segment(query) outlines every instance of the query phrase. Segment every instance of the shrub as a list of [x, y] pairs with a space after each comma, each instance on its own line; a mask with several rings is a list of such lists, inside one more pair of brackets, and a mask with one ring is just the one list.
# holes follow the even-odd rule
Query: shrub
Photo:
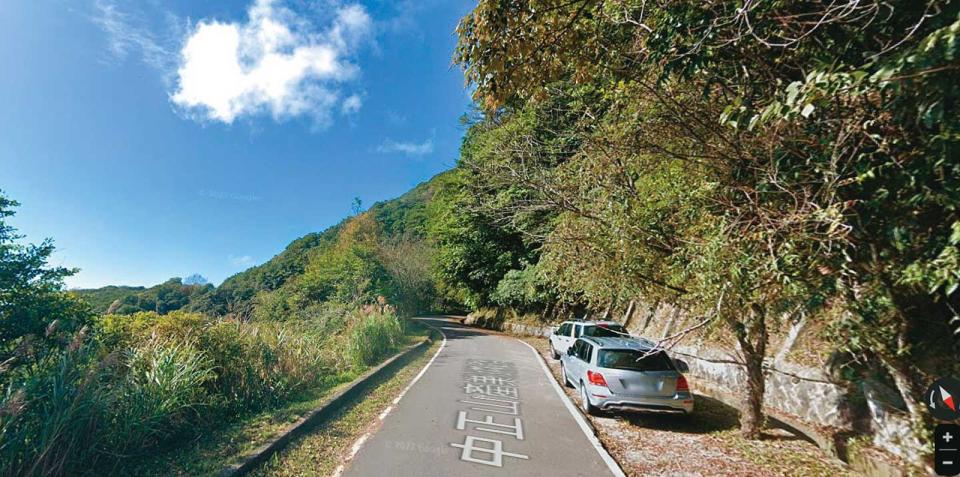
[[7, 384], [0, 398], [0, 475], [68, 475], [102, 471], [109, 473], [117, 458], [144, 453], [212, 423], [233, 418], [239, 414], [274, 406], [325, 382], [344, 370], [372, 365], [400, 345], [403, 332], [400, 321], [393, 314], [349, 315], [343, 307], [312, 306], [309, 318], [283, 322], [218, 320], [179, 310], [162, 316], [150, 311], [127, 316], [109, 315], [96, 319], [92, 338], [79, 331], [59, 355], [49, 357]]
[[329, 372], [331, 367], [323, 351], [323, 336], [318, 336], [304, 325], [230, 321], [224, 320], [209, 325], [198, 340], [198, 345], [212, 360], [216, 375], [208, 386], [209, 390], [218, 397], [223, 405], [232, 410], [262, 408], [287, 399], [292, 395], [318, 383]]
[[155, 337], [144, 345], [127, 351], [125, 376], [115, 387], [111, 410], [110, 449], [116, 452], [125, 450], [136, 451], [157, 443], [188, 428], [192, 423], [197, 421], [203, 407], [209, 405], [210, 399], [204, 385], [215, 377], [211, 360], [189, 343], [166, 342]]
[[501, 306], [512, 307], [522, 311], [529, 311], [542, 307], [544, 303], [549, 303], [555, 299], [548, 291], [548, 285], [539, 274], [536, 265], [527, 265], [521, 270], [509, 270], [498, 283], [495, 289], [490, 295], [490, 301]]
[[403, 330], [400, 322], [395, 315], [374, 313], [361, 318], [353, 327], [349, 333], [348, 353], [352, 363], [359, 368], [372, 365], [400, 346], [403, 334]]
[[122, 349], [138, 345], [147, 341], [154, 337], [158, 337], [170, 340], [184, 340], [202, 333], [204, 327], [209, 319], [200, 314], [181, 311], [176, 311], [165, 315], [161, 315], [155, 312], [140, 312], [130, 315], [106, 315], [99, 317], [95, 320], [95, 329], [98, 342], [108, 350]]
[[91, 372], [87, 368], [91, 355], [85, 348], [62, 353], [57, 360], [48, 366], [36, 368], [28, 378], [18, 385], [11, 383], [0, 400], [0, 475], [62, 475], [76, 462], [89, 462], [96, 458], [97, 441], [102, 425], [103, 401], [96, 383], [96, 369]]

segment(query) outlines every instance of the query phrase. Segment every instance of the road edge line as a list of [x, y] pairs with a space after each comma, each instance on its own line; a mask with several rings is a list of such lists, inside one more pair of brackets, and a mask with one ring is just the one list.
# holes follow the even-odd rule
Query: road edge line
[[[446, 346], [447, 342], [447, 337], [440, 328], [434, 326], [421, 321], [420, 323], [436, 331], [441, 335], [442, 339], [440, 346], [436, 352], [420, 371], [390, 404], [378, 415], [378, 420], [382, 423], [405, 395], [421, 378], [433, 363]], [[351, 447], [351, 452], [349, 457], [343, 461], [335, 470], [331, 477], [338, 477], [346, 471], [347, 466], [359, 453], [366, 441], [373, 435], [375, 431], [370, 431], [365, 433], [356, 440]]]
[[[433, 329], [441, 335], [442, 339], [440, 346], [436, 352], [421, 370], [392, 402], [392, 406], [389, 408], [396, 406], [405, 395], [421, 378], [433, 363], [438, 356], [443, 351], [447, 344], [447, 337], [443, 331], [439, 328], [421, 321], [421, 324]], [[380, 419], [383, 420], [389, 412], [383, 414]]]
[[251, 452], [244, 455], [225, 467], [217, 474], [221, 477], [236, 477], [244, 475], [263, 463], [272, 455], [285, 447], [294, 439], [305, 433], [313, 425], [329, 416], [354, 398], [374, 379], [386, 372], [402, 359], [417, 349], [430, 344], [430, 338], [424, 338], [417, 343], [399, 351], [395, 354], [369, 370], [323, 400], [319, 406], [299, 418], [283, 430], [279, 432]]
[[553, 388], [577, 423], [582, 431], [614, 476], [619, 477], [625, 477], [625, 473], [617, 462], [603, 446], [599, 439], [593, 431], [590, 425], [585, 419], [562, 389], [550, 370], [543, 358], [537, 349], [522, 339], [514, 338], [518, 341], [524, 344], [534, 353]]

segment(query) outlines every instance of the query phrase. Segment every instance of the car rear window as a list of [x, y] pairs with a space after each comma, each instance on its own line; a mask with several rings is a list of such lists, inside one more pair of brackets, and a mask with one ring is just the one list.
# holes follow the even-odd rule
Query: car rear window
[[604, 337], [616, 337], [621, 336], [625, 333], [622, 327], [618, 325], [610, 326], [600, 326], [592, 325], [584, 328], [583, 333], [584, 336]]
[[658, 351], [648, 355], [647, 356], [645, 351], [631, 350], [600, 350], [598, 357], [598, 366], [605, 368], [641, 371], [669, 371], [674, 370], [673, 364], [668, 356], [662, 351]]

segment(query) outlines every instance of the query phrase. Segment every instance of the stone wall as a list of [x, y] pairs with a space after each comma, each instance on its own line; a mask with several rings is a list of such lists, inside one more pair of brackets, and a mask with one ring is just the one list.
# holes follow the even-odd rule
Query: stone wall
[[[771, 409], [825, 427], [834, 428], [838, 430], [853, 430], [854, 415], [850, 408], [847, 397], [848, 392], [844, 387], [829, 381], [829, 377], [821, 371], [785, 363], [774, 363], [768, 360], [766, 367], [766, 388], [765, 401]], [[729, 357], [714, 349], [680, 345], [673, 348], [672, 353], [687, 362], [692, 376], [732, 390], [746, 389], [746, 376], [741, 366], [729, 362]]]
[[463, 324], [484, 328], [497, 330], [520, 336], [525, 336], [548, 337], [552, 332], [553, 326], [534, 323], [524, 323], [516, 321], [507, 316], [505, 312], [501, 310], [493, 310], [491, 309], [484, 312], [477, 312], [469, 314]]
[[[827, 363], [832, 346], [815, 334], [804, 339], [814, 341], [805, 345], [821, 350], [822, 358], [814, 363], [799, 364], [790, 360], [810, 324], [805, 318], [791, 324], [787, 329], [772, 333], [768, 349], [771, 355], [765, 359], [766, 379], [765, 412], [808, 435], [825, 450], [846, 460], [846, 439], [855, 434], [869, 434], [875, 446], [904, 461], [917, 462], [924, 449], [909, 430], [909, 420], [903, 411], [904, 407], [896, 392], [881, 383], [866, 381], [855, 384], [835, 379], [830, 374]], [[739, 390], [746, 387], [745, 371], [735, 362], [736, 349], [726, 349], [704, 336], [691, 335], [672, 348], [672, 353], [686, 360], [695, 379], [710, 388], [715, 396], [739, 407]], [[628, 330], [633, 334], [656, 340], [676, 333], [695, 321], [677, 308], [665, 304], [637, 306], [639, 316], [624, 317]]]

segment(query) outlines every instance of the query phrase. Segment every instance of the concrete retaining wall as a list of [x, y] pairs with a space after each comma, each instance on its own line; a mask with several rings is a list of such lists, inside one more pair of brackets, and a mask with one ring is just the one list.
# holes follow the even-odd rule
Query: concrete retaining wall
[[471, 313], [465, 320], [463, 324], [501, 331], [520, 336], [527, 336], [548, 337], [552, 332], [554, 326], [548, 325], [537, 325], [520, 323], [508, 320], [502, 313], [498, 313], [494, 316], [483, 314]]

